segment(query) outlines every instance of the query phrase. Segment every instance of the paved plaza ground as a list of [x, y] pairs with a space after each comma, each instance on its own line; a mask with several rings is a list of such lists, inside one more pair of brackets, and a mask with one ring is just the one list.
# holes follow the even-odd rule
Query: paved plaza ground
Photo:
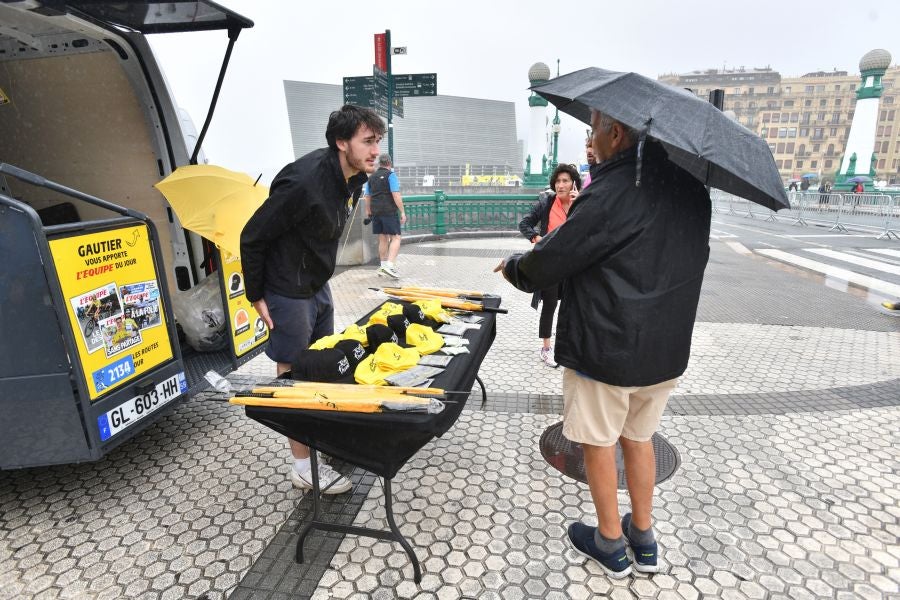
[[[824, 260], [823, 246], [849, 257], [879, 257], [883, 267], [843, 265], [900, 286], [900, 244], [851, 233], [843, 236], [714, 214], [711, 254], [695, 329], [691, 361], [663, 418], [660, 434], [677, 450], [680, 466], [658, 489], [654, 514], [663, 572], [613, 581], [566, 546], [565, 529], [572, 520], [597, 522], [587, 486], [560, 473], [543, 459], [538, 444], [543, 431], [561, 420], [561, 371], [538, 362], [537, 315], [529, 306], [530, 296], [516, 291], [491, 271], [502, 257], [530, 246], [520, 236], [452, 238], [405, 245], [397, 263], [404, 284], [480, 289], [501, 295], [508, 314], [497, 317], [497, 337], [479, 372], [489, 393], [484, 406], [474, 393], [454, 428], [422, 449], [394, 478], [394, 514], [422, 563], [423, 582], [414, 584], [409, 559], [397, 544], [353, 536], [315, 533], [307, 540], [307, 563], [292, 562], [297, 533], [311, 500], [290, 486], [285, 440], [212, 392], [202, 392], [132, 440], [95, 463], [0, 472], [0, 599], [40, 598], [141, 599], [435, 598], [446, 599], [591, 598], [900, 598], [900, 319], [878, 308], [880, 295], [774, 259], [764, 249]], [[337, 521], [384, 528], [383, 487], [372, 475], [338, 462], [335, 466], [355, 481], [352, 493], [327, 498], [327, 510]], [[333, 278], [337, 327], [348, 325], [384, 300], [369, 287], [384, 284], [371, 266], [346, 268]], [[271, 380], [275, 365], [259, 356], [230, 377], [234, 384]], [[627, 494], [621, 493], [621, 511], [628, 511]]]

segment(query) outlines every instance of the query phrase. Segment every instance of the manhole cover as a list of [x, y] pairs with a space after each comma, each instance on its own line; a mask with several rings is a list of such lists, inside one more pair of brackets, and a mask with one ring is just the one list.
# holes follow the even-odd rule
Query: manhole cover
[[[584, 458], [581, 444], [570, 441], [562, 433], [562, 421], [546, 429], [540, 440], [540, 449], [543, 456], [548, 463], [562, 473], [580, 482], [587, 483], [584, 466]], [[676, 449], [661, 436], [657, 432], [651, 439], [656, 459], [656, 483], [659, 484], [672, 476], [680, 464], [680, 457]], [[616, 463], [618, 474], [618, 488], [626, 489], [624, 466], [621, 448], [617, 443], [616, 450]]]

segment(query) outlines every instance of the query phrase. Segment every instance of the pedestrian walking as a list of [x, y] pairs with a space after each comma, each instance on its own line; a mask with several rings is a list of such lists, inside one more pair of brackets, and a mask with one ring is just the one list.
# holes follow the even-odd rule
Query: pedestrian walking
[[[596, 163], [596, 161], [593, 153], [592, 142], [592, 138], [588, 137], [586, 140], [585, 145], [586, 158], [589, 169], [593, 167]], [[582, 190], [591, 184], [591, 175], [589, 170], [582, 179]]]
[[374, 234], [378, 235], [380, 265], [377, 273], [397, 279], [401, 276], [396, 268], [395, 263], [401, 244], [401, 226], [407, 222], [398, 178], [392, 167], [392, 157], [386, 153], [379, 156], [378, 169], [369, 177], [363, 192], [366, 204], [367, 217], [371, 220]]
[[[266, 353], [276, 364], [277, 376], [289, 371], [300, 353], [316, 339], [334, 333], [334, 308], [328, 281], [334, 272], [339, 239], [368, 174], [374, 171], [384, 128], [382, 119], [372, 110], [348, 105], [330, 114], [325, 134], [328, 146], [309, 153], [283, 168], [273, 181], [269, 196], [249, 220], [241, 233], [241, 254], [246, 295], [271, 331]], [[293, 486], [302, 489], [312, 489], [312, 476], [308, 447], [289, 439], [294, 464], [290, 476]], [[318, 475], [324, 493], [348, 492], [352, 484], [323, 461], [318, 461]]]
[[[703, 276], [709, 254], [711, 202], [703, 184], [669, 160], [661, 144], [649, 139], [639, 145], [637, 131], [592, 109], [593, 149], [598, 163], [592, 170], [592, 183], [573, 204], [566, 221], [524, 254], [510, 256], [496, 267], [516, 288], [530, 292], [563, 283], [555, 357], [563, 368], [564, 436], [583, 445], [587, 478], [598, 519], [597, 528], [578, 521], [568, 527], [568, 541], [576, 551], [597, 562], [612, 578], [625, 577], [633, 569], [650, 573], [658, 570], [657, 548], [651, 518], [655, 476], [655, 459], [651, 439], [676, 380], [686, 369]], [[619, 520], [615, 452], [616, 442], [622, 446], [632, 510]]]

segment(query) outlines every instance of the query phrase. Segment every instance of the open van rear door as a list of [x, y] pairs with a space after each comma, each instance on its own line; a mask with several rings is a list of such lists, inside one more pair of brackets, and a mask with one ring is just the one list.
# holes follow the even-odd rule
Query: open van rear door
[[[228, 9], [208, 0], [178, 0], [162, 2], [142, 1], [131, 0], [127, 2], [107, 0], [70, 0], [64, 3], [67, 8], [75, 10], [96, 21], [108, 23], [140, 32], [144, 34], [186, 32], [225, 29], [239, 29], [253, 27], [252, 21]], [[58, 1], [49, 4], [58, 6]]]

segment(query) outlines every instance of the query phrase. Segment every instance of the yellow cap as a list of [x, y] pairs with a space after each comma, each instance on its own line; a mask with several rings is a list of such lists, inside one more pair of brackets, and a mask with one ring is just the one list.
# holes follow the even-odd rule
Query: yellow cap
[[309, 348], [313, 350], [320, 350], [329, 348], [333, 348], [336, 343], [344, 339], [344, 336], [337, 334], [324, 336], [313, 343]]
[[433, 353], [440, 349], [445, 343], [442, 336], [429, 327], [421, 324], [412, 324], [407, 327], [406, 334], [406, 343], [414, 346], [417, 351], [424, 355]]
[[374, 354], [367, 357], [358, 364], [354, 372], [354, 379], [358, 384], [373, 385], [386, 385], [385, 377], [391, 373], [381, 371], [378, 367], [378, 362]]
[[364, 346], [367, 346], [368, 342], [365, 328], [356, 324], [352, 324], [345, 329], [342, 333], [343, 339], [350, 339], [358, 341]]
[[405, 348], [390, 342], [380, 344], [373, 355], [378, 363], [378, 368], [386, 374], [390, 374], [400, 372], [409, 369], [416, 365], [421, 357], [420, 353], [415, 348]]
[[374, 313], [370, 316], [368, 323], [371, 324], [378, 324], [387, 325], [387, 317], [396, 314], [402, 314], [403, 310], [402, 305], [390, 302], [386, 302]]

